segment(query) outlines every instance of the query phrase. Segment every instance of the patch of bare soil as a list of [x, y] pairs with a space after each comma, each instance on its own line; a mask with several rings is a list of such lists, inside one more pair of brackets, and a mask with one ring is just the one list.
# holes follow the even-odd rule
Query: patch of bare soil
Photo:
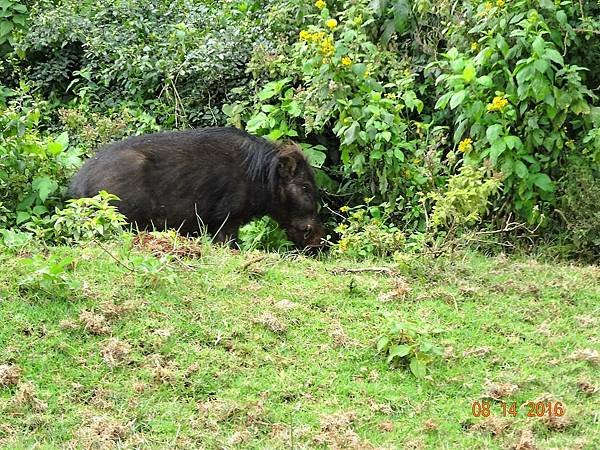
[[102, 357], [106, 364], [110, 367], [115, 367], [121, 363], [125, 361], [131, 350], [131, 346], [128, 343], [115, 338], [111, 338], [105, 342], [102, 346], [101, 351]]
[[80, 313], [79, 318], [80, 323], [85, 327], [83, 328], [93, 334], [98, 335], [108, 334], [110, 331], [107, 320], [105, 316], [88, 311], [85, 310]]
[[582, 392], [587, 395], [593, 395], [600, 391], [600, 387], [594, 385], [587, 380], [580, 380], [577, 384], [578, 389]]
[[135, 237], [133, 241], [134, 246], [142, 250], [149, 252], [155, 256], [160, 257], [166, 255], [172, 255], [177, 257], [196, 258], [202, 256], [202, 248], [200, 244], [194, 240], [177, 235], [170, 235], [162, 233], [156, 233], [140, 232]]
[[411, 290], [410, 286], [404, 277], [397, 276], [393, 278], [394, 287], [392, 291], [383, 294], [379, 296], [379, 301], [386, 302], [392, 300], [403, 300], [407, 297]]
[[517, 392], [519, 388], [518, 385], [510, 383], [494, 382], [486, 379], [485, 386], [485, 391], [483, 397], [492, 399], [497, 400], [510, 396]]
[[362, 439], [358, 435], [351, 427], [356, 419], [356, 415], [352, 412], [346, 412], [344, 413], [338, 413], [326, 416], [321, 419], [321, 424], [320, 433], [314, 439], [315, 443], [319, 445], [326, 445], [333, 450], [371, 450], [376, 448], [370, 443]]
[[263, 326], [273, 332], [279, 334], [284, 333], [287, 329], [287, 325], [273, 314], [268, 312], [266, 312], [254, 319], [254, 323], [259, 324]]
[[586, 361], [595, 364], [600, 364], [600, 354], [597, 350], [589, 349], [581, 349], [583, 350], [578, 350], [572, 353], [569, 357], [569, 359], [577, 361]]
[[492, 352], [492, 351], [491, 347], [487, 346], [482, 346], [484, 347], [480, 347], [468, 349], [463, 352], [462, 356], [465, 357], [482, 357], [487, 355]]
[[128, 435], [128, 428], [111, 418], [100, 416], [93, 416], [86, 421], [88, 422], [76, 432], [75, 448], [96, 449], [110, 449], [119, 447]]
[[20, 379], [22, 373], [22, 369], [16, 365], [8, 364], [2, 364], [0, 367], [0, 385], [5, 387], [17, 385]]
[[567, 415], [559, 416], [551, 415], [549, 416], [543, 416], [540, 420], [549, 430], [561, 432], [573, 425], [571, 418]]
[[38, 398], [35, 386], [30, 382], [26, 382], [18, 384], [18, 389], [16, 394], [14, 398], [14, 404], [18, 406], [25, 406], [30, 407], [33, 411], [38, 412], [45, 412], [48, 406], [45, 402]]
[[512, 421], [496, 416], [490, 416], [477, 423], [473, 424], [470, 428], [471, 431], [484, 432], [489, 432], [492, 436], [497, 437], [503, 435], [506, 430], [509, 429], [512, 424]]
[[511, 445], [510, 450], [536, 450], [537, 448], [535, 444], [535, 440], [533, 434], [531, 430], [525, 429], [526, 430], [521, 430], [520, 435], [518, 439], [515, 443]]

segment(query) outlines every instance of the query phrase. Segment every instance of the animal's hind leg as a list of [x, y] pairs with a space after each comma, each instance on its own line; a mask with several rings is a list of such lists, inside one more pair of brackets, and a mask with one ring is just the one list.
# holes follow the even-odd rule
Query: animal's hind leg
[[236, 226], [236, 228], [230, 227], [223, 227], [218, 233], [214, 235], [213, 240], [214, 243], [217, 243], [229, 245], [233, 249], [240, 249], [239, 245], [237, 241], [238, 239], [238, 230]]

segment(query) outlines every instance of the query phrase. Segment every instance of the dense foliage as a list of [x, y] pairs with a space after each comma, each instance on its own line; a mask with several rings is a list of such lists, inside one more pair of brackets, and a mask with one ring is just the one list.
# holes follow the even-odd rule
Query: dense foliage
[[[389, 254], [406, 245], [432, 244], [475, 228], [502, 229], [512, 217], [558, 243], [565, 252], [597, 254], [599, 222], [593, 198], [600, 189], [598, 170], [600, 163], [600, 76], [594, 65], [600, 55], [600, 3], [596, 1], [504, 0], [449, 3], [424, 0], [337, 0], [309, 2], [292, 0], [209, 2], [76, 1], [33, 1], [26, 5], [8, 0], [0, 3], [0, 75], [0, 104], [8, 105], [0, 115], [1, 198], [0, 227], [22, 226], [62, 205], [66, 182], [84, 154], [105, 141], [131, 134], [185, 126], [232, 124], [273, 139], [290, 138], [302, 143], [316, 170], [331, 231], [337, 229], [338, 250], [360, 256]], [[276, 248], [272, 225], [264, 220], [246, 230], [245, 245], [253, 247], [262, 242]], [[336, 213], [341, 208], [364, 211], [361, 220]]]

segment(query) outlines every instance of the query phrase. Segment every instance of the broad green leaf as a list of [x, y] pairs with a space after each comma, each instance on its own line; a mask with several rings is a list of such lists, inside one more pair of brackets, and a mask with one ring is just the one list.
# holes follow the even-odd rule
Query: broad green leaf
[[449, 101], [453, 94], [452, 92], [448, 92], [440, 97], [437, 101], [435, 105], [435, 109], [445, 109]]
[[482, 77], [477, 78], [477, 82], [483, 86], [487, 88], [492, 88], [493, 86], [493, 81], [491, 77], [487, 75], [480, 76]]
[[322, 167], [326, 159], [326, 153], [317, 149], [313, 147], [304, 149], [304, 152], [307, 156], [307, 158], [311, 166], [318, 168]]
[[502, 131], [502, 125], [498, 124], [494, 124], [494, 125], [489, 126], [486, 131], [486, 136], [489, 142], [493, 143], [498, 140]]
[[534, 175], [533, 174], [533, 178], [534, 184], [544, 191], [549, 192], [553, 192], [555, 189], [555, 187], [551, 180], [549, 176], [543, 173], [538, 173]]
[[377, 344], [377, 351], [380, 352], [385, 348], [387, 347], [390, 342], [389, 338], [388, 338], [384, 336], [380, 338]]
[[535, 52], [541, 57], [543, 57], [545, 48], [545, 44], [546, 44], [544, 40], [541, 36], [537, 36], [532, 44], [532, 47]]
[[468, 64], [463, 71], [462, 75], [465, 82], [469, 83], [474, 79], [476, 75], [476, 71], [475, 67], [471, 64]]
[[462, 90], [453, 94], [450, 100], [450, 109], [454, 109], [461, 104], [464, 100], [467, 94], [467, 90]]
[[552, 48], [547, 48], [549, 49], [546, 49], [543, 55], [545, 58], [549, 59], [562, 66], [564, 65], [564, 60], [562, 56], [557, 50]]
[[409, 354], [410, 352], [410, 347], [407, 345], [402, 344], [404, 345], [396, 345], [391, 347], [389, 354], [390, 357], [403, 357]]
[[58, 183], [50, 178], [50, 177], [47, 176], [43, 177], [37, 178], [33, 180], [32, 185], [33, 189], [37, 191], [40, 199], [45, 202], [50, 194], [54, 193], [58, 188]]
[[361, 77], [363, 77], [366, 72], [366, 65], [362, 63], [356, 63], [352, 65], [352, 72], [358, 76]]
[[528, 171], [527, 166], [521, 161], [516, 161], [514, 165], [514, 170], [518, 177], [523, 179], [527, 177], [529, 172]]
[[410, 366], [411, 372], [418, 378], [424, 378], [426, 374], [426, 366], [420, 360], [415, 357], [411, 359]]
[[353, 122], [344, 133], [344, 139], [343, 144], [348, 145], [352, 144], [357, 138], [357, 136], [360, 130], [360, 127], [358, 122]]
[[504, 140], [507, 147], [512, 150], [513, 149], [518, 149], [522, 148], [522, 143], [521, 139], [517, 136], [510, 135], [504, 137]]

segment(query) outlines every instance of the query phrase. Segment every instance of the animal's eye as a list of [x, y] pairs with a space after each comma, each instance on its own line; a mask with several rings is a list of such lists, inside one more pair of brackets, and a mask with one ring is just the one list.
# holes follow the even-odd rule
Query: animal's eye
[[304, 192], [308, 192], [310, 189], [311, 188], [307, 185], [303, 185], [302, 188], [302, 189]]

